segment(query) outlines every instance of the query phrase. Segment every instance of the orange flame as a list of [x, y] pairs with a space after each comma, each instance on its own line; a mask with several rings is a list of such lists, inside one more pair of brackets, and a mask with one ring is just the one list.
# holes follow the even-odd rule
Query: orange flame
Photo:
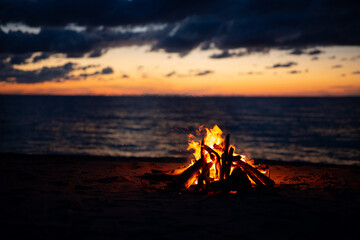
[[[203, 139], [203, 143], [209, 147], [219, 155], [217, 156], [222, 156], [225, 146], [225, 140], [222, 136], [223, 131], [216, 125], [212, 128], [205, 128], [206, 133]], [[204, 151], [204, 157], [206, 163], [213, 163], [209, 170], [210, 179], [211, 178], [214, 180], [220, 180], [220, 163], [221, 159], [216, 159], [216, 155], [215, 157], [214, 154], [210, 154], [208, 151]], [[194, 151], [193, 155], [196, 158], [192, 160], [192, 164], [197, 160], [201, 159], [201, 141], [194, 141], [195, 136], [191, 134], [189, 136], [188, 146], [187, 150], [193, 149]], [[246, 155], [240, 155], [240, 160], [244, 161], [248, 163]], [[199, 135], [203, 130], [203, 125], [195, 132]], [[239, 156], [235, 152], [235, 147], [231, 144], [230, 147], [234, 148], [234, 156]], [[231, 166], [230, 174], [234, 168]], [[237, 164], [233, 161], [233, 165]]]

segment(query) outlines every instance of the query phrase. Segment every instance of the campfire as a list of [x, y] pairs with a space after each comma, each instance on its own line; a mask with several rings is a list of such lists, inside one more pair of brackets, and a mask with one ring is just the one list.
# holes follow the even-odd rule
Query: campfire
[[[153, 170], [152, 179], [155, 176], [162, 177], [158, 179], [165, 179], [170, 180], [165, 189], [176, 191], [218, 192], [233, 193], [242, 192], [257, 188], [274, 186], [274, 182], [270, 177], [270, 172], [268, 167], [264, 165], [255, 165], [251, 159], [245, 154], [237, 154], [234, 146], [230, 142], [230, 134], [226, 135], [225, 139], [222, 138], [222, 130], [216, 125], [210, 129], [201, 127], [196, 132], [198, 136], [205, 131], [205, 136], [199, 141], [195, 141], [195, 135], [189, 134], [189, 143], [188, 150], [194, 150], [194, 158], [188, 167], [169, 172], [164, 172]], [[179, 171], [181, 173], [176, 175]]]

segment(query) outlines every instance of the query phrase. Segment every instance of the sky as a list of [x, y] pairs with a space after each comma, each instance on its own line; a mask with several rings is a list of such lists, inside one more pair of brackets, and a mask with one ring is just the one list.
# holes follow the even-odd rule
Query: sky
[[352, 0], [296, 0], [292, 1], [278, 0], [269, 1], [263, 0], [180, 0], [61, 0], [0, 0], [0, 94], [90, 95], [125, 95], [264, 96], [360, 96], [360, 3]]

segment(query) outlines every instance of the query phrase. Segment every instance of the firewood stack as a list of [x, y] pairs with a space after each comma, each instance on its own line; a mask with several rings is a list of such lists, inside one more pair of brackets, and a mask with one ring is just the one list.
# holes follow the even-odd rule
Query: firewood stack
[[[260, 172], [257, 168], [245, 162], [240, 155], [234, 154], [234, 148], [230, 146], [230, 136], [229, 133], [226, 137], [224, 147], [221, 155], [213, 149], [215, 148], [219, 149], [219, 146], [209, 146], [204, 143], [204, 138], [201, 142], [201, 157], [183, 172], [175, 177], [173, 181], [167, 185], [168, 190], [182, 191], [187, 190], [213, 192], [242, 192], [251, 190], [252, 188], [267, 187], [274, 187], [274, 181], [264, 174]], [[217, 179], [210, 176], [210, 169], [215, 167]], [[211, 160], [209, 163], [204, 159], [206, 154], [210, 155]]]
[[[178, 192], [189, 191], [215, 193], [242, 192], [257, 188], [274, 187], [274, 182], [270, 177], [265, 175], [266, 171], [269, 167], [262, 165], [253, 165], [251, 161], [246, 158], [246, 155], [239, 155], [235, 153], [235, 147], [230, 144], [230, 135], [228, 134], [225, 139], [221, 138], [222, 133], [221, 129], [216, 125], [211, 129], [206, 129], [206, 135], [202, 140], [197, 142], [189, 139], [189, 145], [188, 150], [193, 148], [195, 158], [194, 162], [184, 170], [177, 169], [182, 173], [176, 175], [173, 171], [164, 171], [152, 170], [152, 174], [146, 174], [141, 178], [151, 181], [163, 181], [168, 183], [164, 189], [168, 191], [174, 191]], [[196, 134], [200, 135], [203, 129], [201, 126]], [[189, 138], [195, 138], [195, 136], [190, 134]]]

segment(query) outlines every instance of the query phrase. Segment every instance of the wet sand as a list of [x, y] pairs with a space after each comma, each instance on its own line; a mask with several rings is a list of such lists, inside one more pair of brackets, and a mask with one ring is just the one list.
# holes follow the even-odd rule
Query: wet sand
[[358, 234], [358, 225], [360, 214], [360, 167], [355, 167], [273, 162], [269, 162], [271, 177], [276, 183], [275, 188], [247, 193], [224, 195], [180, 194], [152, 191], [144, 188], [139, 177], [153, 169], [166, 170], [175, 169], [186, 165], [186, 159], [139, 159], [103, 157], [48, 156], [0, 154], [0, 239], [64, 239], [68, 238], [91, 239], [247, 239], [356, 239]]

